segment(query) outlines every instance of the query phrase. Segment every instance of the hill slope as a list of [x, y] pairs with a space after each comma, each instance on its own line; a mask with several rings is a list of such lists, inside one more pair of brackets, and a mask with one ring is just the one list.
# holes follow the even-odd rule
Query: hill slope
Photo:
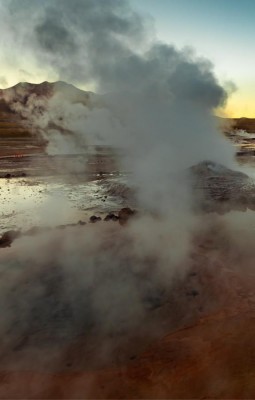
[[[55, 83], [44, 82], [40, 84], [35, 84], [23, 82], [7, 89], [0, 89], [0, 156], [19, 154], [30, 154], [32, 148], [32, 153], [44, 153], [46, 142], [42, 138], [39, 130], [34, 123], [37, 121], [38, 116], [43, 118], [45, 112], [50, 106], [50, 101], [55, 97], [60, 104], [67, 102], [73, 104], [79, 103], [83, 105], [90, 106], [91, 102], [96, 98], [93, 93], [80, 90], [72, 85], [60, 81]], [[64, 131], [63, 126], [62, 117], [57, 125], [55, 121], [47, 121], [49, 127]]]

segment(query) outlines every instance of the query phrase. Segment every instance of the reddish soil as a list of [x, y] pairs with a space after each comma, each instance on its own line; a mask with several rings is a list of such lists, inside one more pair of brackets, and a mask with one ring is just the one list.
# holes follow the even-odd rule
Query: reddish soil
[[[110, 365], [98, 368], [78, 368], [74, 370], [51, 373], [36, 371], [36, 359], [31, 360], [31, 367], [14, 372], [2, 370], [0, 374], [0, 398], [19, 399], [61, 399], [95, 398], [124, 399], [207, 398], [243, 398], [255, 398], [255, 346], [254, 342], [255, 326], [255, 277], [252, 271], [245, 272], [237, 265], [243, 261], [233, 254], [233, 265], [227, 264], [230, 260], [226, 245], [222, 247], [221, 261], [208, 266], [207, 262], [212, 259], [212, 254], [219, 244], [217, 236], [201, 241], [197, 248], [201, 249], [193, 257], [195, 268], [190, 275], [197, 275], [201, 290], [198, 300], [186, 299], [186, 309], [190, 311], [190, 303], [195, 300], [195, 308], [200, 309], [204, 307], [208, 311], [194, 314], [192, 320], [180, 328], [156, 340], [144, 351], [117, 366]], [[63, 352], [63, 366], [72, 352], [72, 360], [81, 358], [87, 338], [80, 338]], [[163, 311], [164, 316], [175, 314], [170, 303]], [[189, 283], [185, 281], [183, 289], [188, 290]], [[214, 303], [213, 307], [207, 306], [210, 302]]]
[[1, 382], [0, 393], [1, 398], [53, 398], [57, 399], [64, 398], [109, 398], [113, 399], [120, 398], [184, 398], [255, 398], [255, 373], [254, 369], [255, 349], [254, 343], [255, 323], [255, 314], [254, 309], [246, 309], [241, 307], [231, 313], [226, 311], [201, 320], [196, 325], [188, 327], [163, 338], [157, 342], [137, 359], [120, 368], [86, 372], [80, 371], [73, 373], [41, 374], [34, 371], [18, 372], [11, 373], [3, 370], [0, 375]]
[[[240, 260], [239, 270], [228, 261], [227, 248], [222, 250], [222, 264], [216, 271], [208, 266], [204, 268], [208, 259], [214, 259], [214, 242], [209, 240], [200, 246], [200, 254], [194, 258], [199, 267], [199, 283], [203, 291], [198, 300], [193, 298], [195, 311], [190, 321], [157, 339], [139, 354], [117, 366], [111, 365], [99, 368], [79, 368], [70, 371], [42, 372], [37, 368], [38, 360], [32, 358], [29, 368], [19, 368], [15, 371], [1, 368], [0, 375], [0, 399], [74, 399], [83, 398], [111, 399], [124, 398], [128, 399], [199, 398], [231, 398], [240, 399], [255, 398], [255, 276], [241, 268], [242, 261], [236, 255], [235, 262], [237, 266]], [[36, 153], [44, 154], [44, 144], [33, 137], [24, 127], [21, 120], [11, 112], [5, 104], [0, 103], [0, 156]], [[88, 338], [80, 338], [65, 349], [63, 353], [63, 366], [69, 360], [70, 352], [73, 360], [81, 358]], [[241, 119], [235, 121], [235, 129], [244, 129], [248, 132], [255, 132], [255, 120]], [[164, 318], [176, 312], [169, 303], [162, 311]], [[190, 308], [191, 299], [187, 297], [181, 309]], [[92, 163], [93, 172], [100, 170]], [[103, 164], [104, 160], [100, 158], [96, 164]], [[212, 307], [206, 306], [209, 301], [213, 303]], [[111, 164], [110, 171], [115, 167]], [[205, 305], [205, 311], [201, 311]]]

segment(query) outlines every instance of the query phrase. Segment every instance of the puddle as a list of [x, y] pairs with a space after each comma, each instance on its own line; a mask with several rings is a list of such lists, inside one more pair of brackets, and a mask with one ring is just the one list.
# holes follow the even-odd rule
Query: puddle
[[11, 229], [27, 229], [34, 225], [45, 226], [55, 226], [59, 224], [77, 223], [80, 219], [86, 221], [93, 213], [104, 214], [113, 211], [119, 210], [121, 204], [117, 202], [116, 198], [107, 195], [105, 185], [102, 185], [100, 180], [84, 181], [70, 181], [70, 179], [66, 182], [64, 178], [54, 177], [36, 178], [33, 177], [29, 178], [22, 178], [4, 179], [0, 180], [0, 200], [1, 204], [0, 221], [0, 230], [5, 231]]

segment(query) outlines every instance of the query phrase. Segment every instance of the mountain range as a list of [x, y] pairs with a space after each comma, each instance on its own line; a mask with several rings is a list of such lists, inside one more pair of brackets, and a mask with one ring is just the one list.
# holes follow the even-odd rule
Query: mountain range
[[0, 139], [4, 137], [27, 137], [31, 135], [31, 131], [25, 123], [26, 121], [26, 114], [25, 110], [32, 107], [33, 103], [43, 111], [48, 105], [50, 99], [55, 95], [60, 96], [58, 97], [71, 103], [80, 103], [84, 105], [89, 105], [91, 99], [95, 97], [94, 93], [81, 90], [70, 84], [59, 81], [53, 83], [45, 82], [38, 84], [34, 84], [25, 82], [19, 83], [12, 87], [5, 89], [0, 89]]
[[[27, 126], [25, 128], [24, 124], [25, 116], [18, 111], [18, 106], [22, 106], [23, 108], [30, 107], [32, 102], [35, 100], [40, 103], [40, 107], [45, 108], [50, 100], [55, 94], [62, 99], [72, 103], [80, 103], [89, 106], [93, 100], [94, 103], [97, 95], [91, 92], [78, 89], [78, 88], [70, 84], [60, 81], [51, 83], [46, 81], [39, 84], [36, 84], [24, 82], [19, 83], [12, 87], [5, 89], [0, 89], [0, 138], [7, 137], [27, 137], [31, 135], [31, 133]], [[226, 127], [230, 125], [232, 130], [244, 130], [248, 133], [255, 133], [255, 118], [237, 118], [233, 119], [225, 119], [226, 123]]]

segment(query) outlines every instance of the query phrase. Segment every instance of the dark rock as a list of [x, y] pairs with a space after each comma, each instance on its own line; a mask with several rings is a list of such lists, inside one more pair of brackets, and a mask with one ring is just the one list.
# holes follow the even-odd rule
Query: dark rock
[[248, 208], [255, 210], [255, 201], [250, 199], [255, 198], [255, 185], [249, 176], [241, 172], [232, 170], [227, 168], [222, 165], [209, 161], [205, 161], [190, 168], [192, 187], [196, 198], [195, 207], [195, 211], [210, 212], [215, 212], [222, 215], [233, 210], [245, 212]]
[[123, 225], [127, 223], [129, 219], [135, 215], [135, 211], [130, 209], [131, 208], [123, 208], [119, 211], [118, 215], [120, 224]]
[[9, 173], [7, 173], [5, 176], [6, 179], [9, 179], [13, 176]]
[[90, 217], [90, 222], [93, 223], [97, 223], [95, 222], [101, 221], [101, 217], [93, 216]]
[[104, 221], [116, 221], [120, 218], [119, 217], [112, 213], [108, 214], [104, 219]]
[[21, 233], [22, 232], [18, 231], [11, 230], [6, 232], [2, 235], [2, 236], [0, 240], [0, 247], [4, 248], [5, 247], [10, 247], [12, 243], [16, 238], [20, 237]]

